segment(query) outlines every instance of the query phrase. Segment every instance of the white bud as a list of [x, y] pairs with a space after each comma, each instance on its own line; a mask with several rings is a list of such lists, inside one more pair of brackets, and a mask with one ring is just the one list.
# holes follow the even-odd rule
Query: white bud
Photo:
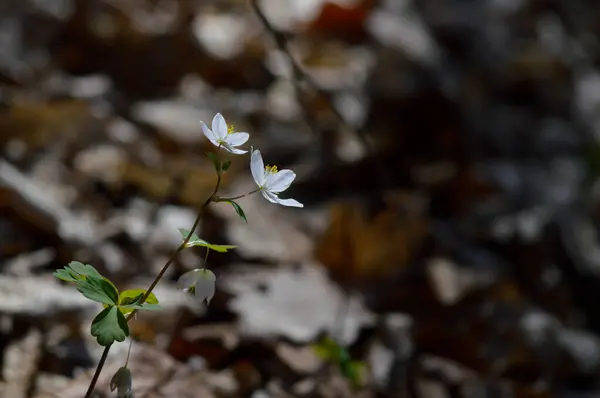
[[110, 385], [111, 392], [117, 389], [117, 398], [132, 398], [132, 376], [130, 370], [126, 367], [121, 367], [114, 375], [111, 380]]
[[182, 275], [177, 282], [180, 288], [186, 291], [193, 291], [196, 297], [200, 298], [201, 302], [205, 300], [208, 306], [215, 293], [215, 285], [216, 277], [214, 273], [207, 269], [194, 269]]

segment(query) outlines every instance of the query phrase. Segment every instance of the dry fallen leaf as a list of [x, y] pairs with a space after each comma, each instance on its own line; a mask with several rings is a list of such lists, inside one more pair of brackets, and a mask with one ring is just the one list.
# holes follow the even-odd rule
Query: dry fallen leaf
[[77, 100], [63, 100], [48, 102], [28, 102], [16, 103], [6, 110], [0, 111], [0, 145], [4, 144], [9, 138], [16, 137], [23, 141], [31, 148], [38, 148], [52, 143], [62, 138], [76, 138], [86, 122], [92, 122], [92, 117], [89, 106], [85, 101]]
[[329, 228], [321, 239], [315, 256], [331, 271], [336, 278], [343, 280], [356, 280], [389, 276], [399, 269], [405, 267], [423, 239], [427, 230], [427, 222], [424, 217], [423, 208], [418, 199], [406, 195], [395, 203], [391, 202], [389, 206], [371, 217], [367, 215], [361, 206], [356, 204], [333, 204], [331, 210], [332, 214]]
[[[134, 343], [132, 347], [128, 366], [131, 371], [133, 379], [133, 390], [134, 396], [142, 396], [154, 398], [174, 397], [183, 398], [213, 398], [213, 394], [207, 387], [204, 373], [193, 370], [190, 366], [179, 363], [170, 356], [151, 346], [141, 343]], [[112, 349], [99, 380], [96, 390], [106, 396], [110, 396], [110, 379], [125, 362], [128, 346], [127, 344], [116, 344]], [[35, 398], [81, 398], [87, 389], [91, 376], [88, 371], [75, 378], [68, 386], [58, 391], [43, 392]]]
[[43, 345], [42, 334], [39, 330], [33, 329], [20, 340], [8, 345], [4, 353], [3, 362], [2, 382], [0, 382], [0, 396], [4, 397], [19, 398], [25, 398], [29, 396], [29, 389], [37, 371], [39, 359], [42, 354]]
[[362, 327], [369, 325], [375, 320], [373, 316], [356, 297], [347, 298], [339, 288], [327, 278], [326, 271], [318, 265], [307, 263], [296, 269], [292, 267], [282, 267], [275, 269], [252, 267], [237, 267], [234, 272], [223, 279], [222, 287], [235, 295], [229, 304], [231, 309], [238, 314], [241, 330], [244, 335], [263, 337], [274, 336], [284, 336], [296, 342], [312, 342], [321, 332], [328, 331], [335, 334], [339, 326], [337, 322], [341, 308], [346, 305], [343, 333], [339, 341], [348, 342], [354, 341]]

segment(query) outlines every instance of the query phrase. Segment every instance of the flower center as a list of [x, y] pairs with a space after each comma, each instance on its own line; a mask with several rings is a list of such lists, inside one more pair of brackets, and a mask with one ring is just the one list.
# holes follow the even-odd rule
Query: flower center
[[278, 172], [277, 166], [273, 165], [273, 166], [268, 165], [266, 166], [265, 167], [265, 172], [268, 174], [274, 174]]
[[227, 134], [230, 135], [228, 134], [233, 134], [235, 131], [235, 126], [232, 124], [231, 123], [228, 127]]

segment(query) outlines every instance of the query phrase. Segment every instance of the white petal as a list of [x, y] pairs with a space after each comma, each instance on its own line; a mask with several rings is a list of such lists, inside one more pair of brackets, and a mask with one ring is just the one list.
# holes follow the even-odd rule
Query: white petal
[[200, 270], [196, 269], [184, 273], [179, 279], [178, 278], [177, 284], [180, 289], [188, 289], [196, 284], [201, 275], [200, 274]]
[[265, 174], [264, 163], [261, 154], [259, 150], [254, 150], [251, 155], [251, 162], [250, 167], [253, 178], [258, 186], [262, 186], [265, 182]]
[[225, 141], [231, 145], [234, 146], [238, 146], [242, 145], [247, 142], [249, 138], [249, 134], [244, 132], [239, 132], [241, 133], [235, 133], [229, 134], [225, 137]]
[[217, 147], [221, 146], [221, 143], [219, 142], [217, 137], [213, 137], [215, 138], [209, 138], [209, 139], [213, 145]]
[[227, 135], [227, 129], [228, 131], [227, 125], [223, 116], [219, 113], [217, 113], [213, 119], [212, 124], [212, 129], [216, 137], [223, 138]]
[[288, 169], [284, 169], [274, 174], [268, 175], [265, 185], [268, 190], [272, 192], [277, 193], [281, 192], [285, 190], [289, 187], [296, 177], [296, 175], [293, 171]]
[[233, 154], [239, 155], [247, 153], [247, 151], [245, 150], [238, 149], [231, 147], [226, 149]]
[[263, 189], [262, 188], [261, 193], [265, 199], [272, 203], [277, 204], [279, 200], [277, 196], [273, 193], [265, 189]]
[[303, 204], [294, 199], [288, 198], [290, 199], [283, 199], [277, 198], [278, 202], [278, 204], [285, 206], [292, 207], [296, 207], [303, 208], [304, 206]]
[[202, 300], [200, 301], [206, 300], [207, 304], [208, 305], [214, 296], [215, 292], [215, 284], [216, 278], [215, 274], [211, 270], [206, 269], [199, 270], [200, 277], [196, 283], [195, 288], [195, 295]]
[[205, 123], [201, 121], [201, 128], [203, 133], [210, 141], [214, 143], [216, 139], [216, 137], [213, 131], [210, 129], [208, 127]]
[[264, 189], [260, 191], [266, 199], [272, 203], [292, 207], [305, 207], [300, 203], [294, 199], [281, 199], [274, 193], [265, 189]]

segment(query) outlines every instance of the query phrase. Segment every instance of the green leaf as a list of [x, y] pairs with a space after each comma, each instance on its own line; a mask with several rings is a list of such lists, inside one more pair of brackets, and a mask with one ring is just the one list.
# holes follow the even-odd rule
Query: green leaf
[[74, 271], [80, 275], [87, 277], [95, 277], [99, 278], [102, 277], [100, 273], [91, 265], [75, 261], [71, 261], [68, 266]]
[[96, 337], [98, 343], [103, 346], [111, 345], [114, 341], [123, 342], [129, 335], [129, 329], [126, 318], [116, 306], [110, 306], [99, 313], [94, 319], [91, 326], [91, 332], [92, 336]]
[[[192, 236], [188, 242], [187, 241], [186, 247], [192, 247], [196, 246], [205, 247], [212, 250], [223, 253], [231, 249], [238, 248], [234, 245], [222, 245], [212, 244], [204, 240], [199, 238], [196, 234], [192, 234]], [[184, 240], [189, 235], [189, 231], [184, 229], [179, 229], [180, 232]]]
[[352, 360], [350, 355], [346, 348], [341, 346], [330, 337], [326, 336], [322, 340], [315, 344], [313, 344], [313, 351], [320, 357], [338, 366], [342, 375], [352, 383], [353, 387], [358, 387], [362, 384], [364, 377], [364, 372], [365, 364], [360, 361], [356, 361]]
[[88, 277], [95, 277], [100, 278], [102, 277], [94, 267], [88, 264], [84, 264], [76, 261], [72, 261], [66, 266], [62, 269], [56, 271], [53, 275], [59, 279], [69, 282], [75, 282], [79, 281], [84, 280]]
[[221, 162], [217, 154], [216, 154], [212, 152], [208, 152], [207, 155], [208, 157], [212, 162], [214, 166], [217, 173], [220, 173], [222, 169]]
[[66, 269], [60, 269], [54, 272], [53, 276], [64, 281], [69, 282], [76, 282], [80, 280], [79, 276], [76, 273], [75, 275], [65, 268]]
[[118, 291], [112, 283], [103, 277], [88, 277], [84, 280], [78, 281], [76, 286], [78, 291], [89, 299], [100, 303], [112, 305], [118, 304]]
[[242, 218], [247, 224], [247, 219], [245, 214], [243, 210], [239, 204], [232, 200], [228, 200], [224, 201], [227, 202], [231, 204], [234, 208], [239, 217]]
[[200, 238], [194, 233], [191, 234], [191, 236], [190, 235], [190, 231], [186, 229], [180, 228], [178, 229], [184, 240], [189, 236], [191, 237], [189, 238], [188, 244], [192, 241], [199, 240]]
[[[120, 293], [119, 298], [119, 305], [127, 305], [131, 304], [136, 303], [141, 299], [146, 292], [146, 290], [142, 289], [130, 289], [124, 291]], [[145, 303], [154, 304], [158, 304], [159, 302], [155, 294], [151, 292], [148, 297], [145, 301]]]
[[142, 304], [136, 303], [132, 304], [124, 305], [119, 305], [119, 308], [126, 314], [133, 311], [134, 309], [147, 310], [159, 310], [161, 309], [160, 305], [157, 304], [145, 303]]
[[326, 336], [321, 340], [317, 343], [313, 344], [313, 350], [317, 356], [323, 359], [334, 362], [340, 362], [344, 355], [344, 348], [340, 346], [330, 337]]
[[364, 379], [364, 374], [366, 366], [364, 362], [358, 361], [349, 360], [340, 363], [340, 370], [343, 376], [349, 380], [354, 388], [360, 387], [363, 383]]
[[161, 308], [158, 304], [158, 300], [152, 291], [143, 304], [139, 303], [147, 291], [143, 289], [130, 289], [123, 292], [119, 296], [119, 308], [124, 315], [127, 315], [135, 309], [150, 310], [157, 310]]
[[231, 164], [231, 160], [227, 159], [222, 163], [221, 168], [223, 171], [227, 171], [230, 168]]

